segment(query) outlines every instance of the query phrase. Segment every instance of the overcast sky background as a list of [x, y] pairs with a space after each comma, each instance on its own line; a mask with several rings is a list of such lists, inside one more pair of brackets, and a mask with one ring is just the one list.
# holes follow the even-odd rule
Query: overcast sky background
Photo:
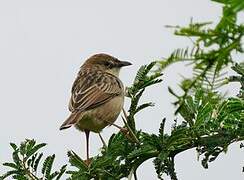
[[[131, 61], [134, 65], [122, 70], [121, 77], [126, 86], [130, 85], [138, 68], [142, 65], [169, 55], [175, 48], [185, 47], [191, 43], [189, 39], [172, 36], [172, 30], [163, 27], [167, 25], [187, 25], [191, 17], [196, 21], [210, 21], [217, 22], [221, 15], [221, 6], [208, 0], [156, 0], [152, 1], [130, 0], [117, 1], [111, 0], [91, 0], [87, 1], [77, 0], [44, 0], [40, 1], [34, 0], [0, 0], [0, 80], [1, 84], [0, 103], [0, 119], [1, 123], [0, 140], [0, 163], [7, 161], [11, 159], [11, 149], [8, 142], [20, 143], [26, 138], [33, 138], [40, 142], [49, 143], [45, 150], [46, 155], [54, 153], [57, 155], [55, 165], [59, 167], [68, 161], [66, 154], [68, 150], [73, 150], [85, 158], [85, 136], [73, 128], [60, 132], [58, 129], [61, 123], [65, 120], [69, 113], [67, 108], [72, 84], [80, 65], [92, 54], [102, 52], [108, 53], [121, 59]], [[233, 144], [226, 155], [222, 153], [218, 159], [211, 164], [208, 170], [203, 169], [195, 151], [191, 150], [182, 153], [176, 157], [176, 171], [180, 180], [199, 179], [197, 180], [216, 179], [228, 180], [232, 179], [239, 180], [244, 178], [244, 174], [241, 172], [244, 165], [244, 152], [239, 148], [239, 144]], [[169, 132], [174, 118], [173, 114], [174, 108], [171, 103], [174, 100], [167, 91], [167, 86], [177, 87], [177, 83], [181, 80], [180, 74], [186, 76], [190, 76], [192, 72], [181, 64], [170, 66], [164, 73], [164, 82], [146, 91], [143, 100], [156, 102], [156, 107], [145, 110], [137, 116], [137, 127], [150, 133], [157, 133], [162, 118], [167, 116], [167, 131]], [[157, 179], [151, 159], [138, 169], [138, 175], [141, 180]], [[96, 155], [102, 145], [97, 135], [91, 134], [91, 155]], [[102, 134], [106, 140], [114, 132], [118, 129], [111, 127], [104, 129]], [[238, 85], [235, 84], [224, 88], [230, 88], [234, 96], [238, 91]], [[5, 170], [1, 165], [0, 170], [1, 175]], [[120, 117], [116, 124], [122, 124]], [[243, 13], [239, 18], [244, 20]], [[128, 108], [128, 99], [125, 106]]]

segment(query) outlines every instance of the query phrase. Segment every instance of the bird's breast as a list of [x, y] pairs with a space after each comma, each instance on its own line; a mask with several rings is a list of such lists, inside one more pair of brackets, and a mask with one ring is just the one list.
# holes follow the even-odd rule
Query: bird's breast
[[119, 95], [121, 96], [117, 96], [105, 103], [93, 109], [81, 113], [79, 120], [76, 124], [76, 128], [82, 131], [86, 129], [95, 132], [99, 132], [108, 125], [114, 123], [115, 121], [118, 117], [123, 107], [124, 101], [124, 95]]

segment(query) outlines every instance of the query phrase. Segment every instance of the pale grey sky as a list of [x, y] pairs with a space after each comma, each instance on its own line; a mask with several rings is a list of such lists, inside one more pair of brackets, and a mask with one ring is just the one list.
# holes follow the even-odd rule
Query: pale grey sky
[[[186, 25], [192, 16], [197, 21], [217, 21], [221, 15], [221, 6], [208, 0], [156, 0], [152, 1], [130, 0], [117, 1], [111, 0], [68, 0], [0, 0], [0, 80], [1, 84], [0, 103], [0, 116], [2, 127], [0, 134], [0, 163], [5, 162], [11, 158], [9, 142], [20, 142], [27, 138], [33, 138], [40, 142], [49, 143], [45, 150], [46, 155], [54, 152], [57, 156], [55, 166], [60, 166], [68, 161], [66, 153], [70, 148], [85, 158], [85, 136], [73, 128], [61, 132], [57, 129], [69, 113], [67, 108], [71, 86], [80, 66], [86, 58], [95, 53], [106, 52], [119, 58], [133, 62], [133, 66], [124, 69], [121, 74], [121, 78], [126, 85], [130, 85], [137, 70], [141, 65], [168, 55], [176, 48], [190, 45], [189, 39], [180, 38], [172, 35], [172, 30], [166, 29], [164, 25]], [[194, 180], [219, 179], [226, 180], [233, 179], [238, 180], [243, 179], [242, 166], [244, 166], [243, 150], [239, 150], [239, 144], [233, 144], [226, 155], [222, 154], [215, 162], [211, 163], [208, 170], [203, 169], [195, 151], [191, 150], [184, 152], [176, 157], [176, 170], [180, 180]], [[167, 117], [167, 131], [169, 132], [174, 119], [173, 114], [174, 108], [171, 103], [173, 99], [166, 90], [169, 85], [175, 87], [181, 78], [179, 74], [190, 76], [189, 70], [181, 64], [172, 66], [164, 72], [164, 82], [145, 92], [144, 100], [155, 101], [156, 107], [145, 110], [137, 116], [137, 127], [151, 133], [156, 132], [163, 117]], [[151, 160], [138, 169], [138, 175], [140, 180], [157, 179]], [[95, 155], [101, 146], [100, 140], [97, 135], [91, 134], [91, 155]], [[118, 130], [111, 127], [104, 129], [103, 134], [106, 140], [114, 132]], [[238, 86], [232, 86], [235, 95]], [[0, 174], [4, 171], [1, 165]], [[121, 119], [116, 122], [122, 124]]]

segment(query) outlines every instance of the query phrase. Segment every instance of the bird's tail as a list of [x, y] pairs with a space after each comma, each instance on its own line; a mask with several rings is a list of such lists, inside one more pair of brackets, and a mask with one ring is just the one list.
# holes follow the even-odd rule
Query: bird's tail
[[60, 127], [59, 129], [61, 130], [66, 129], [70, 127], [76, 123], [77, 121], [77, 117], [79, 117], [80, 113], [71, 113], [71, 114], [63, 123]]

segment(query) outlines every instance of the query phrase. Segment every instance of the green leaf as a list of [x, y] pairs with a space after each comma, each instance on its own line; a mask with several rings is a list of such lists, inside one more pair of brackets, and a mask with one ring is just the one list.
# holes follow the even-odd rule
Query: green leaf
[[13, 170], [9, 171], [0, 177], [1, 180], [5, 179], [6, 178], [15, 174], [18, 174], [19, 171], [17, 170]]
[[33, 148], [33, 146], [27, 151], [26, 155], [26, 159], [27, 159], [34, 154], [40, 149], [45, 146], [46, 146], [46, 143], [42, 143], [37, 145], [36, 144]]
[[10, 144], [13, 149], [13, 150], [17, 150], [17, 145], [13, 143], [10, 143]]
[[43, 153], [40, 153], [36, 159], [37, 160], [33, 161], [33, 165], [32, 166], [34, 171], [36, 172], [41, 159], [43, 155]]
[[51, 171], [55, 157], [54, 153], [53, 155], [47, 157], [44, 162], [43, 164], [42, 173], [46, 175], [44, 176], [48, 179], [50, 179], [51, 173]]
[[12, 154], [13, 161], [14, 161], [17, 166], [21, 166], [20, 163], [21, 161], [18, 154], [18, 151], [14, 151]]
[[83, 160], [74, 152], [72, 151], [68, 151], [68, 153], [69, 161], [71, 165], [83, 170], [87, 170], [87, 166]]
[[3, 166], [12, 167], [10, 168], [18, 169], [19, 168], [16, 164], [12, 163], [3, 163]]
[[199, 108], [198, 112], [196, 117], [195, 126], [198, 127], [204, 124], [204, 121], [209, 120], [211, 117], [213, 111], [213, 107], [212, 106], [210, 103], [206, 103], [206, 104], [200, 107]]
[[65, 166], [62, 166], [57, 177], [56, 176], [56, 180], [59, 180], [65, 172], [66, 170], [67, 165], [63, 165]]

